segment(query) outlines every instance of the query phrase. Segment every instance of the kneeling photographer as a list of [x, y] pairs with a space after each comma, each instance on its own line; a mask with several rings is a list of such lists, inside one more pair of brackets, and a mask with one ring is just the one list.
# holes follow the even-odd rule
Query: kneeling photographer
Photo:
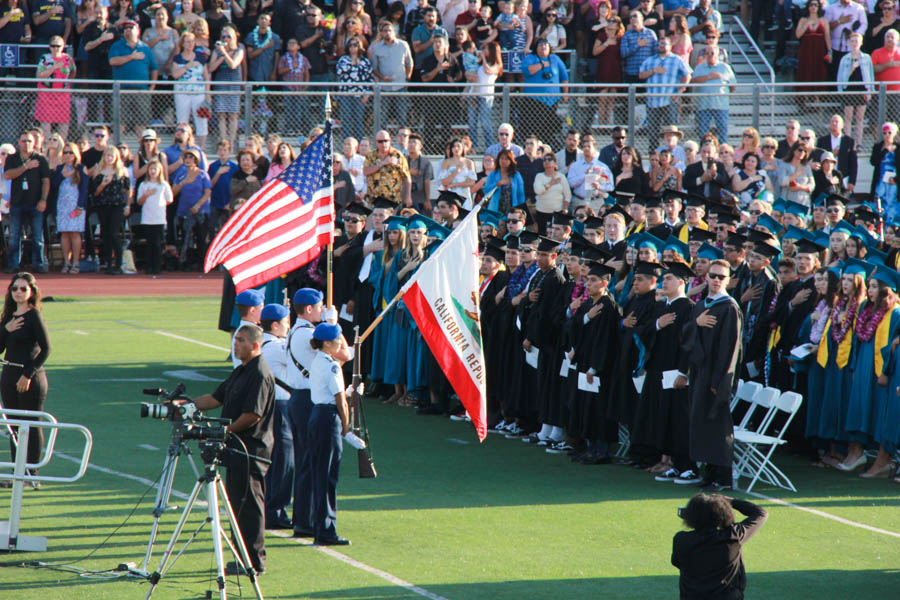
[[[193, 401], [201, 411], [222, 406], [221, 417], [231, 419], [231, 424], [227, 426], [229, 447], [263, 459], [270, 459], [273, 444], [274, 378], [269, 368], [261, 357], [262, 331], [254, 325], [244, 325], [237, 330], [234, 341], [234, 353], [241, 363], [213, 393], [197, 397]], [[264, 479], [268, 464], [235, 453], [226, 453], [224, 461], [226, 465], [226, 490], [254, 570], [261, 575], [265, 570], [266, 554], [264, 544], [265, 525], [264, 518], [265, 494]], [[237, 574], [237, 567], [233, 562], [228, 564], [225, 574]]]

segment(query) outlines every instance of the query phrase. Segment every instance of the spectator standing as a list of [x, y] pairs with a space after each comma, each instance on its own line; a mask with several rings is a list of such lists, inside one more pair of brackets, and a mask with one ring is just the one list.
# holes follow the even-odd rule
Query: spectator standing
[[64, 262], [62, 273], [78, 273], [80, 269], [81, 237], [85, 227], [85, 210], [87, 199], [89, 178], [82, 168], [80, 153], [76, 144], [70, 142], [66, 144], [63, 150], [63, 164], [59, 165], [51, 176], [51, 191], [55, 197], [57, 229], [60, 233], [61, 246]]
[[663, 144], [657, 148], [658, 152], [664, 150], [669, 150], [672, 157], [671, 163], [676, 168], [683, 171], [685, 169], [687, 161], [687, 156], [685, 148], [678, 143], [684, 138], [684, 133], [675, 125], [668, 125], [663, 127], [660, 136], [663, 140]]
[[32, 0], [30, 4], [32, 43], [38, 45], [47, 45], [52, 37], [57, 36], [63, 38], [64, 44], [68, 42], [71, 33], [74, 19], [74, 4], [64, 0]]
[[44, 240], [43, 236], [44, 214], [50, 189], [50, 170], [46, 159], [35, 151], [35, 135], [30, 132], [24, 132], [19, 136], [17, 153], [7, 156], [4, 167], [4, 179], [11, 181], [10, 192], [9, 259], [7, 272], [12, 273], [18, 272], [20, 265], [20, 249], [23, 224], [28, 218], [32, 231], [32, 262], [37, 271], [44, 273], [48, 271], [44, 256]]
[[[409, 140], [408, 147], [409, 154], [408, 159], [411, 181], [411, 196], [414, 206], [421, 214], [431, 214], [431, 180], [434, 179], [433, 167], [431, 162], [428, 158], [421, 155], [423, 145], [421, 136], [412, 133]], [[361, 175], [361, 161], [356, 168]], [[474, 178], [474, 163], [471, 171]], [[353, 160], [361, 157], [354, 155]]]
[[[867, 106], [875, 90], [874, 81], [874, 68], [871, 57], [867, 54], [861, 52], [862, 36], [857, 33], [852, 33], [850, 41], [850, 51], [842, 57], [837, 73], [838, 92], [855, 92], [840, 96], [844, 99], [844, 119], [842, 124], [847, 135], [851, 135], [854, 116], [856, 117], [856, 144], [861, 143], [863, 132], [863, 121]], [[867, 92], [862, 94], [857, 92]]]
[[518, 158], [523, 152], [523, 148], [513, 142], [514, 134], [514, 130], [511, 124], [507, 123], [502, 123], [498, 128], [497, 137], [498, 135], [498, 142], [490, 146], [485, 150], [485, 154], [491, 155], [495, 157], [503, 150], [509, 150], [512, 154], [514, 158]]
[[690, 62], [689, 58], [693, 49], [692, 41], [686, 20], [682, 14], [677, 14], [671, 18], [669, 28], [669, 38], [673, 54], [682, 59], [686, 66], [690, 67]]
[[131, 184], [127, 169], [122, 162], [119, 150], [113, 146], [108, 146], [104, 151], [96, 173], [91, 179], [89, 186], [90, 203], [99, 218], [102, 244], [101, 263], [106, 265], [106, 273], [111, 275], [122, 274], [122, 245], [121, 234], [124, 224], [124, 220], [130, 213], [132, 194]]
[[600, 160], [593, 136], [587, 135], [582, 138], [582, 157], [570, 166], [567, 173], [567, 180], [572, 191], [572, 203], [569, 211], [573, 211], [580, 206], [591, 203], [592, 197], [597, 193], [605, 198], [608, 193], [613, 191], [615, 184], [611, 169]]
[[666, 38], [660, 38], [657, 43], [657, 56], [651, 56], [642, 63], [640, 69], [640, 78], [647, 81], [648, 86], [647, 90], [650, 95], [647, 100], [648, 110], [648, 131], [652, 140], [658, 137], [661, 127], [675, 123], [677, 119], [677, 105], [673, 102], [676, 94], [683, 93], [685, 85], [689, 82], [691, 71], [681, 59], [671, 53], [671, 42]]
[[[822, 16], [821, 4], [822, 0], [809, 0], [806, 7], [807, 14], [799, 20], [795, 34], [800, 43], [797, 58], [798, 62], [795, 80], [799, 82], [825, 82], [828, 77], [828, 61], [833, 61], [832, 48], [832, 38], [828, 20]], [[801, 86], [796, 89], [802, 94], [826, 89], [825, 86]]]
[[[290, 93], [283, 96], [285, 118], [293, 120], [285, 123], [286, 128], [295, 126], [302, 132], [308, 131], [309, 125], [308, 97], [297, 93], [305, 91], [307, 87], [305, 83], [309, 81], [310, 62], [300, 51], [299, 41], [291, 37], [287, 42], [285, 54], [280, 57], [277, 66], [277, 74], [280, 80], [291, 84], [281, 89]], [[349, 125], [341, 114], [345, 127]], [[343, 104], [342, 98], [339, 104]]]
[[340, 97], [338, 106], [345, 132], [354, 137], [361, 137], [364, 133], [364, 115], [365, 109], [372, 95], [372, 89], [370, 85], [366, 85], [374, 82], [374, 77], [371, 61], [364, 55], [362, 39], [356, 37], [346, 39], [346, 52], [338, 61], [336, 68], [338, 80], [344, 84], [338, 89], [348, 95]]
[[900, 81], [900, 47], [898, 43], [900, 39], [900, 31], [892, 29], [886, 32], [884, 38], [884, 46], [872, 52], [871, 57], [876, 81], [887, 82], [887, 115], [892, 116], [897, 115], [900, 110], [900, 94], [895, 93], [900, 91], [900, 83], [889, 83]]
[[820, 137], [820, 143], [823, 149], [833, 153], [837, 160], [836, 168], [843, 174], [847, 176], [848, 181], [847, 190], [852, 193], [855, 188], [858, 172], [857, 142], [849, 135], [849, 131], [840, 115], [833, 115], [830, 120], [828, 133]]
[[687, 16], [687, 24], [693, 41], [702, 43], [706, 41], [706, 32], [709, 25], [716, 31], [721, 31], [723, 23], [722, 17], [719, 11], [715, 10], [712, 5], [711, 0], [699, 0], [696, 6]]
[[238, 152], [238, 161], [239, 169], [233, 174], [231, 182], [231, 200], [228, 206], [228, 214], [232, 214], [260, 189], [262, 185], [262, 181], [258, 174], [259, 169], [253, 151], [245, 149]]
[[[38, 90], [50, 89], [57, 90], [68, 90], [70, 86], [67, 80], [76, 76], [76, 67], [75, 60], [64, 52], [64, 39], [59, 36], [52, 36], [49, 45], [50, 52], [42, 57], [37, 66], [37, 79], [42, 80], [49, 80], [53, 82], [48, 85], [39, 80], [37, 86]], [[70, 92], [66, 91], [56, 92], [48, 92], [38, 91], [34, 116], [40, 124], [45, 137], [49, 137], [54, 124], [58, 125], [58, 129], [63, 138], [67, 138], [69, 128], [71, 100]]]
[[174, 89], [174, 98], [176, 113], [176, 119], [178, 123], [189, 123], [192, 118], [200, 147], [205, 147], [206, 139], [208, 135], [209, 107], [207, 101], [207, 83], [209, 76], [206, 57], [196, 51], [196, 40], [194, 34], [190, 32], [184, 32], [181, 37], [181, 51], [172, 58], [171, 77], [175, 80]]
[[565, 176], [559, 172], [557, 158], [552, 154], [545, 154], [541, 159], [543, 170], [535, 176], [533, 185], [535, 196], [537, 228], [540, 235], [546, 235], [548, 225], [554, 212], [570, 212], [571, 196], [571, 190]]
[[658, 163], [651, 170], [649, 177], [651, 191], [654, 195], [659, 194], [665, 191], [680, 191], [682, 187], [682, 171], [673, 164], [674, 160], [671, 151], [666, 148], [658, 151]]
[[222, 31], [224, 27], [231, 24], [229, 18], [228, 14], [224, 11], [227, 0], [209, 0], [206, 4], [209, 8], [200, 15], [206, 22], [210, 30], [210, 37], [213, 39], [219, 39]]
[[634, 84], [641, 83], [645, 79], [640, 77], [643, 62], [652, 57], [659, 44], [655, 33], [644, 27], [644, 16], [638, 11], [632, 11], [629, 17], [630, 27], [621, 38], [620, 51], [624, 62], [623, 69], [624, 83]]
[[392, 148], [390, 134], [384, 130], [380, 130], [376, 135], [376, 147], [366, 157], [364, 168], [364, 173], [367, 178], [367, 190], [369, 195], [373, 197], [382, 196], [396, 203], [402, 203], [406, 206], [412, 206], [410, 183], [411, 181], [407, 159], [399, 150]]
[[832, 59], [829, 66], [830, 70], [829, 76], [832, 81], [836, 79], [837, 69], [841, 59], [849, 50], [849, 34], [853, 32], [864, 34], [867, 30], [868, 26], [866, 10], [862, 5], [852, 0], [839, 0], [826, 7], [824, 15], [828, 22], [831, 38]]
[[883, 140], [875, 143], [870, 156], [870, 164], [874, 167], [870, 192], [873, 197], [877, 196], [881, 199], [885, 210], [885, 218], [889, 221], [898, 213], [897, 196], [897, 179], [900, 172], [900, 154], [896, 140], [898, 128], [894, 122], [885, 122], [882, 127]]
[[288, 168], [295, 159], [295, 154], [292, 146], [286, 142], [279, 142], [276, 153], [272, 156], [268, 171], [264, 181], [266, 183], [279, 176], [284, 170]]
[[121, 83], [121, 89], [130, 91], [121, 95], [121, 110], [123, 133], [131, 128], [139, 136], [141, 131], [151, 120], [151, 95], [145, 92], [155, 90], [155, 82], [158, 77], [159, 69], [150, 47], [140, 41], [140, 33], [136, 21], [130, 20], [123, 23], [123, 38], [113, 43], [109, 50], [109, 63], [112, 68], [113, 80], [138, 83]]
[[362, 29], [361, 34], [364, 36], [370, 36], [373, 32], [373, 23], [371, 18], [365, 10], [365, 4], [364, 0], [347, 0], [344, 4], [344, 9], [342, 14], [337, 18], [336, 27], [339, 31], [344, 22], [352, 18], [360, 22]]
[[629, 146], [625, 146], [617, 156], [612, 169], [615, 185], [615, 193], [630, 194], [635, 197], [650, 195], [649, 177], [643, 170], [639, 156], [636, 150]]
[[207, 171], [212, 189], [211, 193], [210, 220], [211, 236], [215, 234], [223, 226], [229, 215], [228, 206], [231, 200], [231, 183], [233, 175], [239, 168], [237, 163], [231, 159], [231, 146], [227, 140], [221, 140], [217, 145], [217, 159], [211, 163]]
[[869, 16], [869, 27], [865, 35], [863, 49], [866, 53], [870, 54], [884, 45], [884, 37], [887, 31], [891, 29], [895, 29], [900, 30], [900, 18], [898, 18], [896, 10], [896, 4], [894, 0], [882, 0], [877, 5], [874, 13]]
[[531, 20], [527, 15], [527, 0], [516, 0], [512, 2], [507, 2], [500, 7], [502, 11], [493, 24], [498, 31], [498, 39], [502, 50], [509, 53], [509, 67], [506, 71], [505, 80], [509, 82], [521, 80], [520, 60], [530, 47], [533, 37], [533, 26]]
[[705, 60], [694, 69], [692, 82], [699, 84], [708, 84], [696, 90], [699, 95], [697, 102], [697, 120], [698, 132], [703, 135], [710, 131], [710, 124], [715, 123], [716, 138], [720, 144], [727, 141], [728, 134], [729, 96], [733, 92], [736, 79], [735, 75], [730, 65], [719, 61], [719, 54], [716, 46], [710, 46], [710, 51], [705, 54]]
[[161, 269], [162, 243], [166, 221], [167, 207], [173, 203], [173, 197], [171, 188], [166, 178], [163, 165], [159, 160], [153, 159], [147, 164], [147, 178], [138, 186], [136, 202], [141, 206], [141, 226], [145, 233], [147, 239], [146, 254], [145, 258], [147, 273], [153, 275], [159, 274]]
[[[748, 127], [743, 132], [741, 145], [735, 152], [735, 161], [742, 161], [744, 155], [750, 153], [759, 155], [760, 136], [758, 131], [752, 127]], [[791, 153], [790, 150], [782, 160], [791, 160]]]
[[141, 38], [144, 43], [151, 48], [155, 60], [157, 65], [162, 67], [168, 76], [168, 69], [165, 67], [174, 53], [179, 40], [179, 36], [177, 31], [168, 25], [169, 15], [168, 10], [164, 7], [155, 10], [154, 15], [153, 26], [143, 31]]
[[391, 94], [390, 92], [400, 92], [405, 91], [407, 82], [412, 75], [414, 63], [409, 46], [406, 42], [397, 38], [393, 28], [390, 24], [382, 22], [379, 26], [381, 40], [373, 44], [369, 49], [373, 72], [376, 81], [389, 84], [382, 86], [382, 91], [390, 93], [382, 94], [383, 108], [383, 117], [387, 120], [394, 118], [400, 123], [406, 123], [408, 112], [408, 98], [404, 95]]
[[[241, 86], [236, 84], [244, 79], [243, 74], [245, 68], [245, 49], [243, 45], [238, 43], [236, 30], [231, 26], [227, 26], [222, 30], [221, 39], [217, 44], [210, 58], [208, 69], [212, 75], [213, 81], [220, 82], [229, 82], [224, 85], [216, 85], [212, 89], [217, 92], [240, 92]], [[241, 98], [239, 93], [232, 93], [223, 95], [216, 95], [214, 99], [214, 110], [217, 115], [219, 125], [220, 139], [227, 139], [232, 145], [236, 143], [237, 135], [237, 124], [240, 111]]]
[[179, 266], [184, 267], [188, 260], [188, 251], [194, 247], [195, 241], [198, 251], [197, 256], [201, 259], [205, 255], [208, 238], [208, 230], [210, 210], [211, 182], [207, 174], [200, 166], [201, 154], [195, 150], [190, 149], [183, 152], [182, 159], [185, 168], [179, 176], [174, 180], [172, 188], [173, 195], [178, 197], [176, 213], [178, 227], [181, 231], [183, 238], [179, 254]]
[[252, 30], [246, 39], [248, 63], [248, 80], [256, 82], [276, 81], [276, 66], [279, 60], [281, 49], [283, 45], [282, 39], [271, 28], [271, 16], [266, 13], [259, 15], [257, 27]]
[[[31, 13], [26, 0], [6, 0], [0, 8], [0, 43], [5, 45], [28, 44], [32, 43], [31, 20]], [[14, 77], [19, 73], [19, 69], [13, 68], [0, 68], [0, 77]]]
[[366, 179], [363, 170], [365, 158], [361, 155], [357, 153], [359, 146], [357, 139], [353, 137], [348, 137], [343, 140], [342, 149], [344, 160], [344, 168], [352, 177], [357, 198], [361, 199], [365, 197], [366, 183]]
[[[741, 161], [741, 167], [733, 176], [731, 185], [732, 191], [740, 197], [740, 205], [742, 209], [747, 207], [755, 198], [759, 193], [765, 190], [772, 191], [772, 184], [765, 171], [758, 170], [759, 164], [759, 157], [753, 153], [746, 153]], [[729, 166], [723, 161], [727, 168]], [[720, 155], [722, 150], [720, 146]]]
[[484, 195], [490, 197], [488, 208], [503, 214], [508, 214], [512, 208], [525, 205], [524, 184], [521, 176], [517, 171], [516, 161], [511, 151], [502, 149], [497, 156], [496, 169], [489, 174], [484, 185]]
[[[289, 39], [297, 36], [298, 30], [306, 24], [306, 13], [311, 5], [310, 0], [284, 0], [275, 7], [273, 21], [276, 31], [282, 39]], [[261, 0], [257, 6], [256, 0], [248, 0], [247, 7], [243, 19], [248, 33], [256, 23], [257, 17], [265, 10]], [[250, 23], [245, 22], [252, 17]]]
[[785, 138], [778, 142], [776, 153], [775, 157], [783, 160], [788, 156], [790, 149], [797, 140], [798, 142], [801, 129], [801, 124], [797, 121], [792, 119], [788, 121], [785, 127]]
[[194, 11], [194, 0], [181, 0], [178, 4], [177, 8], [173, 10], [173, 15], [174, 19], [173, 23], [175, 28], [181, 33], [192, 30], [193, 24], [204, 19]]
[[470, 190], [477, 180], [474, 163], [465, 156], [465, 147], [460, 139], [454, 138], [447, 146], [444, 159], [441, 164], [437, 177], [440, 183], [439, 191], [451, 191], [463, 198], [463, 208], [471, 209], [472, 201]]
[[473, 85], [466, 90], [469, 95], [467, 100], [469, 133], [474, 147], [479, 148], [487, 146], [493, 130], [491, 114], [494, 101], [494, 84], [503, 71], [502, 58], [499, 43], [491, 42], [486, 44], [482, 53], [482, 62], [474, 73], [466, 72], [466, 77]]
[[535, 198], [534, 181], [537, 174], [544, 170], [542, 158], [543, 150], [542, 142], [536, 136], [531, 136], [525, 140], [524, 152], [517, 161], [517, 170], [523, 178], [525, 198], [528, 203], [533, 203]]
[[[596, 58], [595, 82], [601, 84], [618, 84], [623, 81], [620, 54], [620, 41], [626, 32], [620, 19], [614, 16], [595, 34], [592, 50], [592, 56]], [[616, 99], [609, 95], [622, 90], [615, 85], [598, 89], [598, 122], [602, 124], [613, 122]], [[609, 6], [607, 2], [602, 1], [600, 7]]]
[[814, 187], [813, 173], [808, 163], [809, 155], [803, 146], [798, 143], [792, 148], [790, 160], [779, 162], [776, 171], [776, 177], [777, 187], [776, 192], [779, 197], [810, 207], [810, 194]]
[[538, 26], [535, 36], [535, 40], [546, 39], [550, 45], [552, 53], [565, 49], [567, 44], [566, 32], [564, 27], [558, 22], [558, 10], [554, 5], [543, 12], [541, 22]]
[[410, 39], [414, 54], [414, 65], [417, 70], [422, 70], [426, 58], [434, 54], [433, 46], [435, 38], [439, 37], [449, 40], [449, 34], [445, 28], [437, 24], [438, 11], [433, 7], [429, 7], [423, 10], [423, 22], [417, 26], [413, 31]]
[[[555, 155], [557, 159], [557, 168], [560, 173], [565, 176], [570, 165], [582, 158], [583, 154], [580, 147], [580, 135], [578, 131], [573, 128], [567, 131], [564, 145]], [[610, 146], [606, 146], [600, 153], [601, 160], [604, 160], [604, 153]], [[618, 127], [612, 131], [615, 139], [617, 129], [624, 131], [624, 128]], [[618, 155], [618, 150], [613, 150], [614, 155]], [[607, 151], [607, 157], [611, 156]]]
[[174, 177], [182, 174], [184, 167], [182, 160], [184, 150], [191, 149], [198, 151], [201, 157], [201, 168], [207, 169], [207, 160], [204, 152], [195, 142], [192, 128], [188, 122], [180, 122], [176, 126], [173, 144], [167, 147], [163, 151], [167, 160], [167, 171], [170, 181], [174, 181]]
[[332, 52], [333, 30], [327, 28], [321, 24], [322, 11], [317, 6], [310, 5], [306, 13], [305, 23], [297, 29], [295, 36], [300, 45], [301, 51], [310, 63], [310, 82], [321, 82], [328, 81], [330, 74], [328, 60]]

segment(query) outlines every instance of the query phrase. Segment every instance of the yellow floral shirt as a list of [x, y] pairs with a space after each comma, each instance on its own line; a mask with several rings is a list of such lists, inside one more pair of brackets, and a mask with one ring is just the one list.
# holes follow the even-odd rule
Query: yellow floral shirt
[[[403, 154], [394, 147], [388, 153], [397, 160], [396, 165], [384, 165], [377, 171], [367, 177], [367, 193], [371, 198], [382, 196], [398, 203], [403, 201], [402, 193], [404, 181], [409, 180], [410, 174], [407, 160]], [[371, 151], [366, 157], [364, 167], [378, 165], [381, 161], [377, 149]]]

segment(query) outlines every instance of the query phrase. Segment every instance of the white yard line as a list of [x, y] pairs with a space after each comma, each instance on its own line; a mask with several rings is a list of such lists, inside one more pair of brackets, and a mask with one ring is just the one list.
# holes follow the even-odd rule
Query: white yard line
[[[448, 600], [448, 599], [404, 580], [378, 568], [373, 567], [326, 546], [311, 546], [317, 550], [329, 556], [372, 575], [376, 576], [386, 581], [430, 600]], [[88, 468], [96, 471], [130, 480], [148, 486], [158, 487], [158, 483], [142, 477], [116, 470], [89, 463]], [[310, 540], [302, 538], [293, 538], [291, 534], [273, 530], [268, 530], [266, 534], [271, 535], [297, 543], [307, 545]], [[56, 451], [53, 455], [75, 463], [80, 463], [80, 458]], [[173, 488], [170, 492], [172, 496], [183, 500], [189, 498], [188, 494], [183, 493]]]
[[195, 344], [219, 351], [227, 352], [231, 351], [227, 348], [218, 346], [204, 342], [190, 338], [182, 336], [159, 330], [153, 332], [155, 333], [164, 336]]

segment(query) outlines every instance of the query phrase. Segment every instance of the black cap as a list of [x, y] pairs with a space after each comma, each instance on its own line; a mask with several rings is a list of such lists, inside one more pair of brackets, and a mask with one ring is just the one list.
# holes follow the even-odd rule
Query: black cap
[[388, 209], [395, 210], [400, 207], [399, 203], [393, 201], [383, 196], [378, 196], [373, 199], [372, 202], [373, 207], [377, 209]]
[[712, 210], [711, 213], [716, 215], [716, 221], [717, 225], [722, 224], [730, 226], [733, 226], [737, 224], [739, 220], [739, 217], [733, 214], [730, 210], [724, 209]]
[[695, 227], [690, 230], [688, 235], [689, 241], [694, 242], [711, 242], [715, 241], [716, 237], [715, 233], [708, 230], [704, 230], [699, 227]]
[[588, 275], [592, 275], [600, 277], [610, 276], [614, 274], [615, 270], [608, 266], [598, 262], [594, 262], [591, 266], [589, 270]]
[[685, 263], [678, 261], [669, 261], [664, 263], [665, 267], [664, 274], [669, 273], [680, 279], [687, 280], [695, 276], [694, 271]]
[[829, 194], [826, 200], [826, 207], [834, 206], [838, 206], [845, 207], [850, 202], [847, 198], [843, 196], [838, 194], [833, 193]]
[[633, 220], [627, 212], [619, 205], [615, 205], [607, 211], [605, 217], [615, 214], [620, 214], [624, 219], [626, 226], [630, 225]]
[[540, 238], [540, 236], [535, 232], [528, 230], [522, 230], [519, 235], [519, 242], [520, 246], [522, 245], [535, 246]]
[[593, 246], [589, 246], [584, 248], [581, 254], [581, 257], [587, 260], [596, 261], [604, 261], [613, 257], [613, 254], [599, 247]]
[[726, 244], [741, 248], [748, 240], [747, 236], [740, 233], [730, 232], [726, 241]]
[[450, 191], [441, 191], [438, 197], [436, 202], [440, 202], [442, 201], [447, 202], [458, 207], [458, 208], [462, 208], [465, 199], [457, 193]]
[[561, 212], [554, 212], [552, 216], [551, 224], [556, 225], [560, 225], [564, 226], [571, 227], [574, 217], [569, 214]]
[[686, 206], [698, 208], [702, 208], [706, 210], [707, 203], [707, 199], [705, 197], [695, 193], [689, 193], [686, 202]]
[[363, 204], [359, 202], [352, 202], [345, 207], [344, 210], [345, 213], [350, 213], [362, 216], [367, 216], [371, 214], [372, 210], [367, 207]]
[[596, 216], [589, 216], [583, 221], [584, 229], [590, 229], [595, 230], [602, 229], [603, 225], [603, 218]]
[[798, 240], [795, 244], [795, 249], [798, 254], [818, 254], [826, 249], [825, 247], [817, 243], [805, 239], [803, 240]]
[[683, 204], [686, 200], [689, 194], [675, 190], [665, 190], [662, 195], [662, 201], [665, 202], [669, 201], [671, 199], [675, 198], [680, 200]]
[[780, 249], [767, 243], [758, 243], [753, 247], [753, 252], [761, 255], [771, 260], [780, 254]]
[[537, 250], [543, 252], [556, 252], [559, 246], [559, 242], [543, 236], [539, 236], [539, 238]]
[[637, 274], [656, 277], [659, 277], [662, 269], [663, 269], [663, 265], [654, 262], [640, 261], [636, 264], [634, 273]]
[[653, 208], [661, 208], [662, 204], [662, 199], [654, 195], [645, 197], [644, 205], [646, 209]]
[[879, 215], [874, 212], [867, 206], [863, 205], [859, 205], [856, 209], [854, 213], [855, 220], [862, 221], [869, 223], [877, 223], [879, 219]]
[[504, 239], [505, 248], [511, 250], [518, 250], [520, 246], [520, 236], [512, 234], [507, 234]]
[[489, 256], [499, 262], [503, 262], [505, 258], [505, 250], [498, 246], [493, 243], [487, 243], [484, 251], [484, 255]]
[[646, 206], [649, 197], [642, 194], [634, 194], [636, 195], [624, 198], [628, 200], [627, 204], [637, 204], [642, 206]]
[[752, 242], [757, 243], [761, 243], [772, 242], [776, 241], [775, 236], [771, 233], [767, 231], [762, 231], [755, 229], [749, 229], [746, 234], [747, 239]]

